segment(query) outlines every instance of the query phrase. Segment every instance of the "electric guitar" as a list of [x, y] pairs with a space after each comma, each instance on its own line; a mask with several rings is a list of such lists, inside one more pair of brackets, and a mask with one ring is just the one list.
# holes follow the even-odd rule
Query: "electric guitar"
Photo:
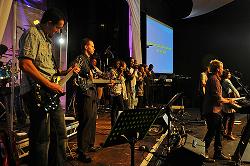
[[[59, 107], [60, 101], [60, 97], [64, 95], [66, 93], [60, 94], [53, 92], [47, 88], [37, 83], [36, 82], [33, 86], [32, 90], [32, 94], [35, 99], [37, 108], [46, 112], [54, 111]], [[60, 86], [64, 86], [68, 80], [72, 77], [74, 73], [73, 69], [62, 79], [61, 79], [56, 83], [59, 84]], [[55, 82], [53, 80], [52, 78], [52, 82]]]

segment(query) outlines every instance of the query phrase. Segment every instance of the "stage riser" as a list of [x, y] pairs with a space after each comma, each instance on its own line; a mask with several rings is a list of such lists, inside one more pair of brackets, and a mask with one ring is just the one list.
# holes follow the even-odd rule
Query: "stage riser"
[[[28, 148], [29, 144], [29, 139], [27, 133], [25, 134], [27, 135], [21, 135], [23, 136], [19, 138], [17, 135], [16, 141], [17, 139], [16, 144], [17, 150], [19, 158], [20, 159], [27, 156], [29, 152]], [[73, 121], [75, 122], [69, 123], [66, 125], [67, 137], [68, 138], [69, 138], [73, 136], [77, 133], [77, 130], [76, 130], [79, 124], [79, 122], [77, 121]]]

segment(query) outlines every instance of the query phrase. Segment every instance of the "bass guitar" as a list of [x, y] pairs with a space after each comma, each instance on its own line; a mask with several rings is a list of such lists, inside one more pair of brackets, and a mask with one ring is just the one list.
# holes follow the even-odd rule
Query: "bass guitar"
[[[36, 105], [40, 111], [41, 110], [42, 110], [46, 112], [54, 111], [59, 107], [60, 101], [60, 97], [64, 95], [66, 93], [60, 94], [53, 92], [47, 88], [37, 83], [33, 86], [32, 90], [32, 94], [34, 97], [36, 101]], [[59, 80], [57, 83], [58, 84], [61, 86], [64, 86], [69, 79], [73, 76], [74, 72], [72, 69], [64, 78]]]

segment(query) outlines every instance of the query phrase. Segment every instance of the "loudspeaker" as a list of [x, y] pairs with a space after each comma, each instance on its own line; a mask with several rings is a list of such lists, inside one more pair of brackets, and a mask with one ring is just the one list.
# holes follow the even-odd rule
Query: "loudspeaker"
[[170, 152], [167, 158], [168, 165], [175, 166], [185, 165], [200, 166], [202, 165], [205, 158], [205, 143], [199, 139], [195, 137], [188, 134], [187, 134], [181, 138], [180, 147], [178, 147]]

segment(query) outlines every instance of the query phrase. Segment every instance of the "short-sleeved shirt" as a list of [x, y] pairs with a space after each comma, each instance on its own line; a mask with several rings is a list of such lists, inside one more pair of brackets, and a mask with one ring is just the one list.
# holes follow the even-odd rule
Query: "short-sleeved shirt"
[[[53, 75], [57, 72], [53, 55], [52, 54], [52, 44], [51, 39], [48, 38], [44, 33], [40, 26], [41, 25], [38, 25], [34, 27], [31, 27], [28, 31], [24, 33], [20, 39], [19, 44], [19, 60], [22, 59], [26, 58], [30, 59], [34, 62], [33, 63], [43, 76], [49, 80], [51, 80]], [[20, 93], [23, 94], [31, 90], [31, 86], [34, 81], [31, 77], [29, 77], [26, 73], [22, 72], [21, 86]]]

